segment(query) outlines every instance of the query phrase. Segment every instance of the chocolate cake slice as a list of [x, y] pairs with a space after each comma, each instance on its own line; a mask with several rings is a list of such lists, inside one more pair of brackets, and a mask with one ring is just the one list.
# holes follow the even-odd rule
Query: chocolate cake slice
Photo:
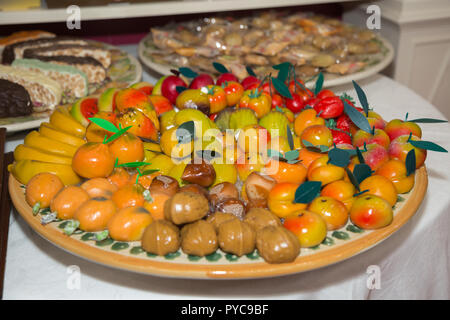
[[99, 61], [91, 57], [60, 56], [42, 56], [35, 54], [31, 51], [26, 51], [23, 58], [30, 59], [36, 59], [45, 62], [49, 62], [53, 64], [72, 66], [83, 72], [87, 77], [89, 83], [102, 83], [106, 78], [107, 74], [106, 70]]
[[10, 66], [0, 65], [0, 79], [4, 79], [18, 84], [24, 87], [29, 94], [33, 105], [33, 111], [39, 112], [51, 110], [60, 103], [62, 96], [62, 86], [56, 81], [41, 73]]
[[4, 79], [0, 79], [0, 118], [10, 117], [14, 117], [30, 115], [33, 110], [33, 105], [29, 94], [26, 89], [22, 86], [18, 84]]
[[64, 56], [87, 57], [91, 57], [100, 62], [104, 68], [108, 68], [110, 66], [112, 58], [111, 52], [107, 49], [102, 48], [90, 45], [64, 44], [57, 44], [51, 46], [34, 48], [26, 49], [24, 53], [26, 55], [33, 54], [31, 55], [46, 56]]
[[49, 47], [49, 46], [66, 44], [87, 45], [90, 43], [88, 41], [76, 38], [68, 37], [55, 37], [51, 38], [42, 38], [14, 43], [5, 47], [2, 53], [2, 64], [11, 64], [15, 59], [22, 58], [23, 54], [26, 49], [39, 48]]

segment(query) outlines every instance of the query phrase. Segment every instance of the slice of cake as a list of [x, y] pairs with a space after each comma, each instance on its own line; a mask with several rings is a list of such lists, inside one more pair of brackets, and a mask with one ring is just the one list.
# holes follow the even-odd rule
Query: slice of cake
[[73, 66], [74, 67], [86, 74], [89, 83], [101, 83], [106, 80], [107, 73], [105, 69], [100, 62], [91, 57], [85, 57], [63, 56], [40, 56], [28, 51], [24, 53], [24, 58], [29, 59], [36, 59], [54, 64]]
[[58, 82], [62, 87], [64, 94], [73, 97], [80, 98], [88, 95], [88, 85], [89, 85], [87, 77], [83, 72], [72, 66], [66, 65], [60, 65], [42, 61], [35, 59], [15, 59], [11, 66], [15, 67], [41, 73]]
[[0, 49], [2, 49], [6, 46], [16, 43], [31, 40], [43, 38], [52, 38], [56, 36], [55, 34], [46, 31], [36, 30], [33, 30], [29, 31], [21, 31], [15, 32], [8, 36], [0, 39]]
[[35, 72], [28, 70], [10, 66], [0, 65], [0, 79], [4, 79], [18, 84], [24, 87], [28, 92], [33, 103], [33, 111], [38, 112], [52, 110], [61, 100], [63, 91], [58, 82], [39, 72]]
[[111, 52], [107, 49], [102, 48], [94, 46], [89, 46], [73, 44], [59, 44], [51, 46], [26, 49], [24, 54], [27, 55], [32, 54], [40, 56], [64, 56], [87, 57], [91, 57], [100, 62], [104, 68], [108, 68], [110, 66], [112, 58]]
[[26, 49], [38, 48], [42, 48], [60, 44], [69, 44], [84, 45], [88, 45], [88, 41], [76, 38], [68, 37], [55, 37], [51, 38], [43, 38], [32, 40], [23, 41], [12, 44], [5, 47], [2, 53], [2, 64], [10, 64], [16, 59], [23, 58], [23, 54]]
[[33, 105], [29, 94], [27, 90], [22, 86], [18, 84], [4, 79], [0, 79], [0, 118], [10, 117], [25, 116], [31, 114], [33, 110]]

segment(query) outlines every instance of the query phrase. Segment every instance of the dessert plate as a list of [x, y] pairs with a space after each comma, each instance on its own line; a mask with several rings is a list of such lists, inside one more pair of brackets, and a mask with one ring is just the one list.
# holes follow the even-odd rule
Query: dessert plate
[[142, 249], [139, 242], [121, 242], [108, 238], [101, 241], [96, 241], [91, 233], [78, 230], [70, 236], [63, 233], [65, 221], [56, 221], [45, 225], [41, 224], [42, 215], [32, 215], [32, 208], [27, 204], [24, 194], [24, 187], [11, 174], [9, 180], [9, 190], [12, 201], [18, 212], [33, 230], [55, 245], [73, 254], [97, 263], [120, 269], [157, 276], [179, 278], [202, 279], [244, 279], [273, 277], [298, 273], [323, 267], [345, 260], [365, 251], [379, 244], [404, 225], [415, 213], [422, 202], [427, 190], [428, 178], [426, 168], [422, 167], [416, 171], [414, 188], [407, 194], [402, 194], [394, 210], [394, 220], [389, 226], [376, 230], [361, 230], [350, 222], [344, 227], [336, 231], [329, 231], [327, 236], [323, 243], [313, 248], [303, 249], [297, 259], [291, 263], [279, 264], [268, 264], [259, 256], [256, 250], [252, 253], [245, 256], [239, 257], [225, 253], [219, 250], [207, 257], [188, 256], [181, 251], [163, 256], [148, 254]]

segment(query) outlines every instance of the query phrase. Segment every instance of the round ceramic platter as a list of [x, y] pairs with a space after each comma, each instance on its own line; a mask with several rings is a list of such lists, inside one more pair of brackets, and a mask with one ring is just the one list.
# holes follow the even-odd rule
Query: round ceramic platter
[[[392, 61], [394, 57], [394, 49], [391, 43], [381, 36], [376, 36], [381, 46], [380, 53], [371, 56], [367, 58], [367, 66], [357, 72], [346, 75], [340, 75], [328, 73], [324, 73], [324, 80], [323, 87], [331, 87], [345, 84], [367, 78], [378, 73], [388, 66]], [[147, 52], [147, 48], [154, 46], [151, 33], [140, 41], [138, 48], [138, 55], [143, 64], [152, 70], [162, 75], [166, 75], [171, 74], [171, 69], [178, 69], [178, 66], [174, 65], [161, 64], [154, 61], [151, 55]], [[311, 79], [306, 81], [306, 86], [310, 88], [314, 86], [316, 76]]]
[[[118, 83], [124, 83], [130, 85], [140, 81], [142, 77], [142, 67], [139, 61], [133, 56], [117, 47], [102, 43], [93, 41], [95, 43], [100, 46], [106, 47], [112, 51], [112, 63], [107, 72], [112, 81]], [[11, 133], [19, 131], [33, 129], [39, 127], [42, 122], [47, 122], [52, 111], [49, 112], [35, 113], [28, 116], [5, 118], [0, 119], [0, 127], [6, 127], [7, 133]]]
[[338, 231], [329, 231], [327, 236], [323, 243], [313, 248], [303, 249], [297, 259], [293, 263], [277, 264], [268, 264], [258, 255], [257, 250], [245, 256], [239, 257], [225, 253], [219, 250], [209, 256], [201, 257], [186, 255], [181, 251], [163, 256], [158, 256], [146, 253], [141, 247], [139, 242], [121, 242], [115, 241], [110, 238], [100, 241], [94, 241], [92, 233], [77, 230], [70, 236], [64, 234], [62, 230], [67, 222], [63, 221], [55, 221], [45, 225], [41, 224], [42, 214], [33, 216], [31, 207], [25, 202], [24, 187], [11, 174], [9, 180], [9, 189], [11, 198], [16, 209], [33, 230], [55, 245], [71, 253], [97, 263], [120, 269], [141, 273], [165, 277], [199, 279], [238, 279], [265, 278], [298, 273], [323, 267], [342, 261], [365, 251], [378, 244], [404, 225], [416, 212], [426, 193], [428, 181], [426, 167], [422, 167], [415, 173], [415, 186], [409, 193], [400, 196], [394, 210], [394, 220], [389, 226], [376, 230], [362, 230], [350, 223]]

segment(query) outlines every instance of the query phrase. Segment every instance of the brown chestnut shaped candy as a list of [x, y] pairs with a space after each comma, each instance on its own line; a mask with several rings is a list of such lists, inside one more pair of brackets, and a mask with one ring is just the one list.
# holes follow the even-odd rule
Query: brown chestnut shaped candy
[[274, 214], [270, 211], [266, 209], [260, 208], [252, 208], [247, 212], [243, 221], [248, 223], [255, 231], [257, 231], [267, 226], [282, 226], [280, 219]]
[[209, 194], [207, 189], [197, 184], [189, 184], [182, 186], [179, 190], [179, 192], [191, 192], [200, 194], [206, 197], [207, 198], [209, 198]]
[[215, 211], [226, 213], [230, 213], [237, 217], [237, 218], [241, 220], [244, 218], [246, 210], [244, 202], [238, 199], [225, 199], [227, 200], [220, 201], [215, 207]]
[[203, 159], [194, 159], [192, 163], [187, 164], [181, 177], [182, 180], [191, 183], [197, 184], [201, 186], [206, 187], [210, 186], [214, 181], [216, 177], [216, 173], [214, 167]]
[[222, 182], [210, 188], [209, 193], [209, 199], [211, 203], [212, 206], [214, 206], [219, 202], [223, 200], [232, 199], [239, 199], [239, 192], [235, 184], [228, 182]]
[[266, 262], [274, 264], [281, 263], [286, 263], [294, 261], [300, 253], [300, 244], [298, 239], [292, 232], [281, 226], [266, 226], [256, 232], [256, 246], [260, 255]]
[[174, 195], [165, 202], [164, 207], [164, 215], [166, 219], [178, 225], [193, 222], [202, 218], [209, 212], [209, 203], [206, 197], [198, 193], [188, 192], [179, 192]]
[[175, 252], [180, 248], [181, 240], [179, 228], [169, 221], [165, 220], [156, 220], [149, 225], [145, 230], [142, 237], [141, 242], [142, 248], [147, 252], [154, 254], [160, 255], [164, 255]]
[[172, 196], [176, 193], [177, 193], [179, 189], [179, 185], [177, 180], [172, 177], [164, 175], [159, 175], [154, 178], [151, 183], [149, 190], [151, 194], [154, 193], [163, 193]]
[[230, 213], [216, 212], [207, 217], [206, 221], [212, 224], [216, 231], [217, 232], [219, 227], [221, 224], [230, 220], [233, 220], [238, 219], [236, 216]]
[[256, 172], [252, 172], [248, 177], [245, 182], [243, 187], [245, 188], [245, 192], [250, 203], [251, 202], [258, 203], [258, 207], [263, 207], [267, 204], [267, 200], [270, 190], [275, 186], [276, 182], [273, 178], [261, 174]]
[[211, 254], [215, 252], [218, 248], [218, 244], [216, 231], [212, 225], [204, 220], [200, 220], [193, 223], [184, 226], [181, 231], [181, 247], [184, 253], [191, 255], [199, 256], [203, 256]]
[[241, 221], [237, 219], [233, 219], [223, 223], [219, 225], [218, 235], [218, 239], [220, 248], [224, 251], [235, 255], [240, 257], [245, 254], [248, 254], [254, 251], [256, 243], [256, 233], [250, 225], [245, 222]]

